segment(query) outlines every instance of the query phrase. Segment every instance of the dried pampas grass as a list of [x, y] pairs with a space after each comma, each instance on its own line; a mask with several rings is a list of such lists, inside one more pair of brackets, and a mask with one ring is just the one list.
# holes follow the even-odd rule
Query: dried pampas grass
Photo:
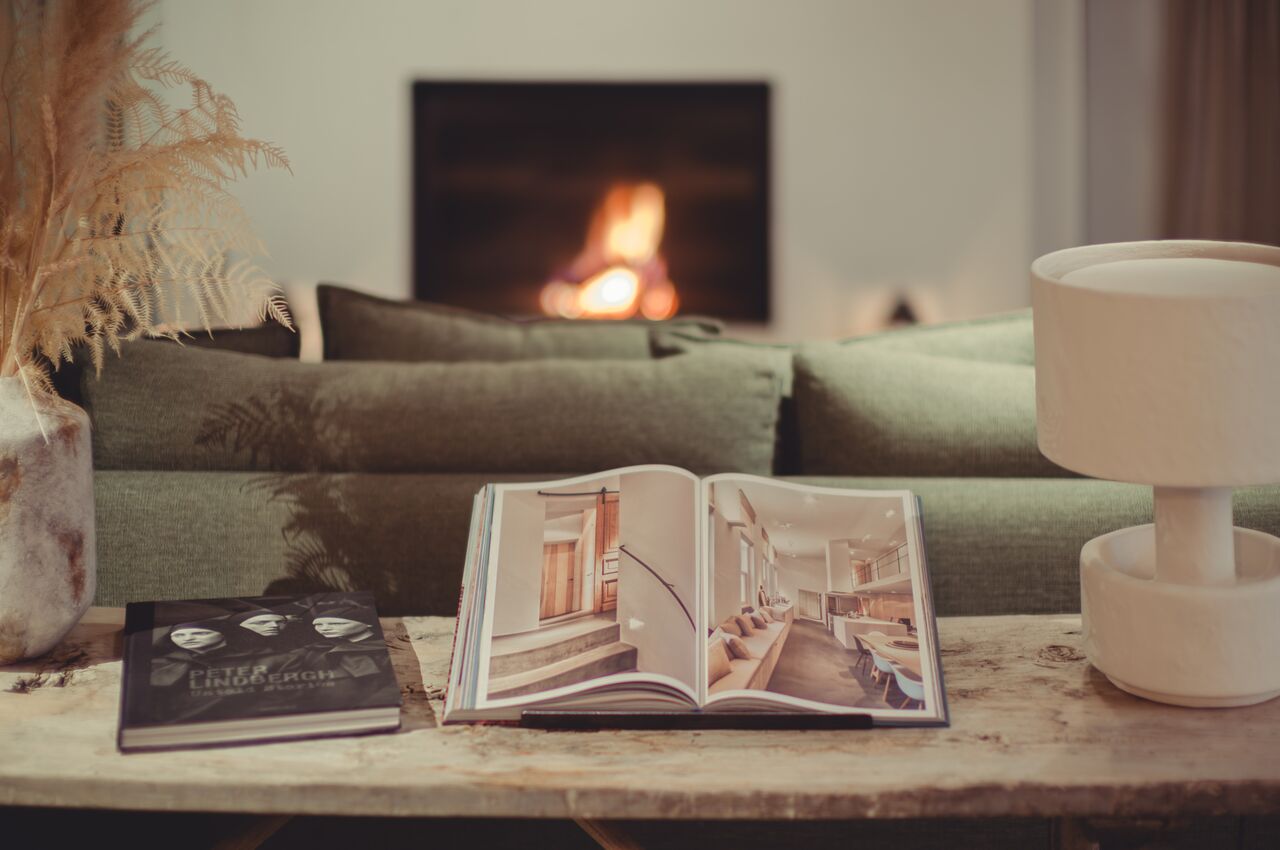
[[[121, 341], [147, 334], [174, 335], [173, 326], [231, 324], [248, 301], [262, 317], [291, 325], [278, 289], [251, 259], [264, 252], [226, 186], [257, 166], [289, 168], [283, 151], [271, 143], [243, 138], [234, 104], [186, 68], [146, 44], [151, 32], [138, 36], [133, 31], [146, 7], [134, 0], [14, 0], [0, 16], [0, 218], [0, 377], [22, 376], [30, 392], [52, 391], [47, 371], [70, 359], [75, 346], [84, 345], [99, 370], [107, 347], [118, 352]], [[191, 102], [177, 109], [165, 97], [186, 90]]]

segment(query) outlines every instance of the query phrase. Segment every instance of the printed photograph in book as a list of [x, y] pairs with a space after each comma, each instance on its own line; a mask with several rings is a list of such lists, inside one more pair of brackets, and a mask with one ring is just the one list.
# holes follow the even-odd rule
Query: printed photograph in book
[[150, 698], [133, 705], [134, 722], [175, 723], [333, 709], [348, 709], [398, 702], [399, 696], [377, 616], [366, 594], [327, 594], [314, 597], [266, 597], [154, 603], [154, 625], [148, 637], [151, 646], [149, 667], [129, 669], [132, 676], [146, 675]]
[[875, 725], [944, 725], [947, 720], [918, 499], [908, 491], [858, 491], [809, 486], [737, 473], [701, 479], [682, 469], [657, 465], [626, 468], [555, 481], [489, 484], [473, 500], [472, 542], [464, 568], [456, 641], [443, 722], [517, 722], [526, 710], [613, 712], [835, 713], [864, 715]]
[[485, 699], [497, 701], [543, 694], [626, 673], [671, 677], [696, 692], [697, 658], [689, 649], [696, 642], [697, 534], [697, 479], [665, 468], [644, 468], [554, 485], [502, 485], [497, 504], [495, 559], [489, 570], [492, 605]]
[[931, 609], [926, 600], [914, 523], [908, 520], [915, 501], [899, 492], [878, 496], [801, 487], [743, 477], [717, 476], [706, 483], [709, 512], [706, 559], [710, 566], [706, 682], [709, 703], [724, 695], [761, 692], [793, 698], [799, 704], [817, 704], [855, 709], [926, 711], [936, 690], [932, 647], [921, 643], [932, 640]]
[[273, 596], [128, 603], [126, 608], [122, 697], [118, 746], [124, 751], [229, 745], [272, 740], [390, 731], [399, 727], [400, 691], [371, 593], [353, 591], [296, 596]]

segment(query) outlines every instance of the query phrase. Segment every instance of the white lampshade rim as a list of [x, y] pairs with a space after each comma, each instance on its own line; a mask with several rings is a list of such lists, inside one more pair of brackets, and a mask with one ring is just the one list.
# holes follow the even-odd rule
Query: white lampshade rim
[[1140, 301], [1147, 300], [1251, 299], [1261, 301], [1280, 300], [1280, 288], [1266, 292], [1237, 294], [1207, 291], [1201, 293], [1113, 292], [1085, 282], [1064, 279], [1072, 272], [1098, 265], [1131, 260], [1192, 258], [1247, 262], [1280, 267], [1280, 247], [1253, 243], [1200, 240], [1154, 240], [1081, 246], [1059, 250], [1039, 257], [1031, 265], [1032, 276], [1045, 282], [1107, 297], [1130, 298]]

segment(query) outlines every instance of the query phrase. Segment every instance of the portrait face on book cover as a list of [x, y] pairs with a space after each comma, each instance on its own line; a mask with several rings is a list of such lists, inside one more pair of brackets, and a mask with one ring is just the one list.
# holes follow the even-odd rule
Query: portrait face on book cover
[[288, 622], [288, 618], [282, 614], [272, 613], [262, 613], [249, 617], [241, 622], [240, 626], [254, 632], [262, 637], [275, 637], [281, 634]]
[[170, 631], [170, 639], [180, 648], [193, 651], [206, 651], [224, 645], [226, 640], [222, 632], [216, 629], [197, 626], [181, 626]]
[[317, 618], [312, 621], [313, 627], [324, 638], [344, 638], [350, 640], [357, 640], [369, 637], [372, 633], [372, 626], [368, 623], [343, 617], [329, 616]]

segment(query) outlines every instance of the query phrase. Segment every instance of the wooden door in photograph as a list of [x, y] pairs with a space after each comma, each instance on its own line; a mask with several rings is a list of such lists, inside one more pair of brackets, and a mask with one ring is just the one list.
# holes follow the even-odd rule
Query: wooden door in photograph
[[619, 560], [619, 541], [618, 526], [619, 510], [618, 493], [608, 493], [597, 497], [596, 552], [597, 563], [595, 572], [596, 580], [594, 598], [594, 611], [599, 612], [615, 610], [617, 606], [617, 587]]
[[579, 609], [579, 581], [576, 567], [575, 546], [574, 542], [544, 544], [541, 597], [540, 606], [540, 619], [546, 619], [571, 613]]
[[800, 589], [798, 595], [799, 615], [808, 619], [820, 621], [824, 621], [824, 613], [822, 605], [822, 594], [814, 591]]

